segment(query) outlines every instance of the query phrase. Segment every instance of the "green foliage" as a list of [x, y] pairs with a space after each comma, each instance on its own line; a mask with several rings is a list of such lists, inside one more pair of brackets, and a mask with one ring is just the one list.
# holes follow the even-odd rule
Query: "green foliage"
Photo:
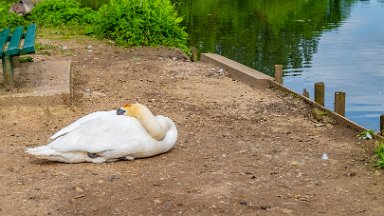
[[19, 25], [25, 25], [31, 23], [36, 23], [40, 26], [55, 27], [66, 27], [71, 28], [80, 26], [84, 26], [86, 27], [93, 22], [96, 12], [91, 9], [86, 7], [84, 8], [80, 7], [80, 4], [75, 0], [45, 0], [38, 3], [35, 7], [30, 15], [23, 17], [14, 13], [10, 13], [9, 10], [11, 4], [6, 2], [0, 2], [0, 12], [2, 16], [0, 16], [0, 26], [15, 27]]
[[87, 25], [92, 23], [94, 19], [96, 12], [89, 8], [85, 7], [84, 8], [80, 7], [80, 3], [75, 0], [44, 0], [37, 4], [36, 5], [28, 19], [38, 24], [38, 25], [51, 27], [54, 26], [74, 26]]
[[188, 50], [187, 45], [187, 41], [188, 35], [180, 25], [182, 18], [177, 16], [177, 14], [173, 6], [169, 0], [111, 0], [109, 4], [105, 4], [99, 9], [98, 14], [94, 28], [94, 34], [101, 38], [106, 38], [114, 40], [118, 45], [127, 46], [137, 46], [141, 45], [148, 46], [161, 45], [179, 48], [186, 52]]
[[33, 58], [30, 56], [24, 56], [19, 58], [21, 63], [34, 62]]
[[8, 12], [10, 8], [11, 4], [6, 2], [0, 2], [0, 15], [1, 13], [0, 20], [0, 29], [3, 27], [16, 27], [16, 26], [25, 24], [26, 22], [23, 17], [14, 13], [10, 13]]
[[357, 136], [358, 139], [363, 140], [373, 139], [373, 135], [375, 134], [375, 131], [370, 129], [371, 130], [366, 130], [359, 133]]
[[376, 149], [376, 153], [377, 159], [376, 166], [379, 168], [384, 169], [384, 143], [382, 142], [380, 142], [377, 147]]
[[110, 3], [103, 5], [97, 12], [87, 7], [81, 7], [79, 2], [75, 0], [46, 0], [38, 2], [30, 15], [23, 17], [9, 12], [10, 3], [0, 2], [0, 12], [2, 12], [0, 19], [0, 26], [13, 27], [30, 23], [35, 23], [39, 26], [43, 26], [51, 28], [75, 30], [76, 31], [61, 31], [64, 32], [71, 32], [74, 34], [83, 34], [94, 35], [100, 38], [107, 38], [113, 40], [119, 45], [127, 47], [132, 46], [154, 46], [161, 45], [179, 48], [189, 55], [189, 50], [187, 46], [188, 35], [180, 25], [182, 18], [177, 16], [177, 12], [169, 0], [111, 0]]

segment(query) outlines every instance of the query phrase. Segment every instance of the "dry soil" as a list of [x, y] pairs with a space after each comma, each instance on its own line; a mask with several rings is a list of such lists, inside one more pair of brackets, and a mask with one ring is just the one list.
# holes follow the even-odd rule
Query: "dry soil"
[[[75, 97], [72, 106], [53, 104], [49, 106], [33, 103], [22, 106], [13, 106], [11, 101], [0, 109], [0, 200], [0, 215], [319, 215], [384, 215], [384, 174], [373, 167], [374, 142], [355, 139], [357, 132], [331, 121], [321, 122], [315, 120], [308, 105], [291, 95], [272, 89], [255, 89], [226, 76], [226, 71], [213, 65], [199, 62], [191, 62], [177, 51], [164, 48], [117, 48], [110, 43], [84, 38], [61, 40], [38, 38], [42, 48], [39, 53], [33, 56], [36, 61], [72, 60], [74, 64]], [[151, 158], [100, 164], [63, 164], [36, 159], [24, 153], [26, 147], [45, 144], [51, 134], [85, 114], [98, 110], [114, 109], [129, 102], [139, 102], [148, 106], [154, 113], [168, 116], [176, 122], [179, 133], [178, 142], [172, 151]], [[328, 154], [329, 160], [321, 160], [323, 153]]]

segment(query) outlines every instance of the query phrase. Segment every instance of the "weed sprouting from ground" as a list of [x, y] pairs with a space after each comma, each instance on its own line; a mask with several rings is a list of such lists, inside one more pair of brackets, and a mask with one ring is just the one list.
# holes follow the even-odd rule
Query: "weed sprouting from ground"
[[376, 158], [377, 156], [376, 166], [381, 169], [384, 169], [384, 142], [382, 141], [378, 143], [376, 150]]

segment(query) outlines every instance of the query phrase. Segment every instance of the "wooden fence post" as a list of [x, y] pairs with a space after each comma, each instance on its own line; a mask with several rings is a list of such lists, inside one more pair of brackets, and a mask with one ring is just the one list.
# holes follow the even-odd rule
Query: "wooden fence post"
[[283, 84], [283, 66], [281, 65], [275, 65], [275, 81], [280, 84]]
[[303, 96], [308, 97], [306, 98], [310, 98], [309, 92], [308, 92], [306, 88], [304, 88], [303, 91]]
[[346, 96], [345, 92], [335, 92], [334, 110], [337, 113], [343, 116], [345, 116], [345, 94]]
[[384, 114], [380, 115], [380, 134], [384, 136], [384, 130], [383, 132], [384, 128]]
[[197, 53], [197, 49], [195, 47], [191, 47], [192, 54], [192, 58], [193, 62], [197, 62], [198, 58]]
[[315, 102], [323, 106], [324, 106], [324, 83], [322, 82], [317, 82], [319, 83], [315, 83]]

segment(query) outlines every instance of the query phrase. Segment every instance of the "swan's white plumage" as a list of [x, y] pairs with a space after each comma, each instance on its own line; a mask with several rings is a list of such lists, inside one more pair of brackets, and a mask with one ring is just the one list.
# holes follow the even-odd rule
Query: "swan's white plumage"
[[[117, 115], [115, 111], [96, 112], [85, 116], [57, 132], [51, 137], [52, 141], [47, 145], [33, 148], [29, 148], [25, 151], [40, 158], [68, 163], [89, 162], [98, 163], [108, 161], [113, 161], [119, 158], [124, 157], [131, 159], [136, 158], [150, 157], [170, 150], [175, 145], [177, 137], [177, 130], [173, 121], [166, 117], [161, 115], [155, 116], [148, 110], [141, 112], [144, 116], [138, 118], [125, 115]], [[147, 128], [152, 126], [147, 123], [142, 121], [142, 119], [152, 119], [151, 123], [161, 127], [165, 133], [162, 140], [156, 140], [148, 132]], [[88, 153], [94, 153], [98, 156], [94, 158], [89, 157]]]
[[78, 126], [82, 123], [86, 122], [90, 120], [98, 118], [102, 116], [111, 115], [111, 116], [116, 115], [116, 111], [114, 110], [110, 110], [112, 111], [99, 111], [88, 114], [82, 117], [71, 124], [63, 128], [50, 137], [51, 140], [53, 140], [60, 136], [64, 135]]

